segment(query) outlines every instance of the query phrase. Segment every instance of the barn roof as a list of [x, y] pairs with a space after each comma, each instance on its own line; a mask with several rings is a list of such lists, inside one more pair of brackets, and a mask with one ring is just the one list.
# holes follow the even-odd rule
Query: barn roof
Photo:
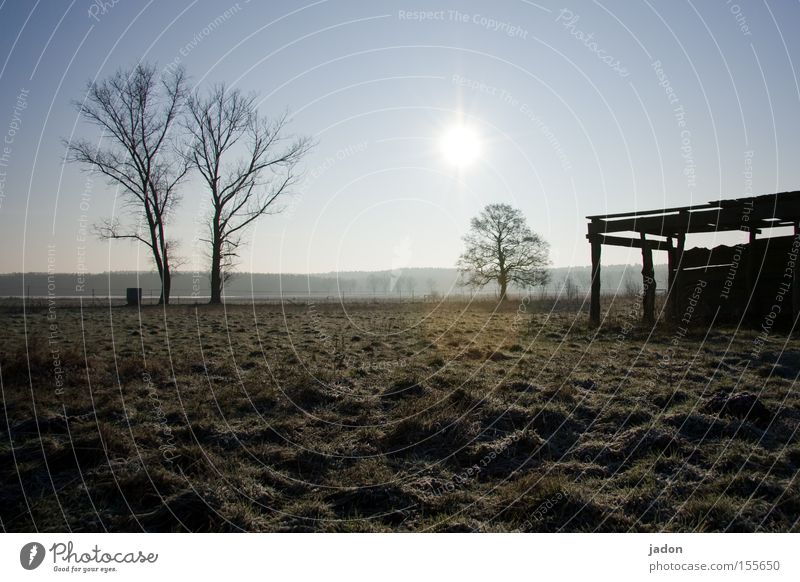
[[[744, 198], [719, 200], [697, 205], [653, 210], [590, 216], [589, 233], [587, 237], [609, 233], [632, 232], [667, 237], [675, 237], [683, 234], [740, 230], [759, 232], [763, 229], [793, 225], [800, 222], [800, 190]], [[639, 246], [636, 239], [604, 236], [602, 243], [625, 246]], [[658, 241], [652, 241], [653, 248], [659, 248]]]

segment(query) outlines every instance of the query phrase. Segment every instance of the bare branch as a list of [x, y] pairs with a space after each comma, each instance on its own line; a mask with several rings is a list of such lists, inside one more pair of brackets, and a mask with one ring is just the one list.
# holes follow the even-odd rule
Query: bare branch
[[138, 232], [132, 231], [125, 231], [117, 219], [105, 219], [93, 226], [93, 231], [98, 238], [106, 240], [117, 239], [128, 239], [135, 240], [151, 248], [152, 248], [152, 243], [141, 236]]
[[[288, 117], [287, 113], [272, 121], [260, 117], [255, 107], [255, 95], [246, 96], [237, 89], [232, 90], [218, 84], [206, 95], [195, 93], [189, 97], [185, 127], [192, 140], [186, 159], [192, 167], [197, 168], [208, 189], [211, 206], [210, 232], [211, 246], [211, 302], [220, 302], [222, 284], [235, 266], [244, 231], [262, 216], [279, 211], [277, 201], [289, 194], [297, 182], [297, 166], [313, 144], [306, 138], [292, 138], [283, 136]], [[241, 152], [241, 157], [234, 158], [234, 150]]]
[[178, 187], [187, 174], [189, 166], [175, 151], [174, 132], [186, 99], [186, 76], [182, 67], [160, 75], [155, 65], [139, 64], [129, 70], [120, 70], [100, 83], [88, 83], [84, 100], [74, 103], [82, 118], [100, 130], [96, 146], [86, 139], [66, 144], [68, 161], [79, 163], [92, 173], [104, 176], [110, 185], [122, 188], [124, 202], [138, 219], [143, 217], [147, 230], [143, 235], [131, 227], [123, 228], [118, 221], [107, 220], [96, 227], [97, 235], [107, 239], [132, 239], [146, 244], [151, 250], [153, 259], [162, 281], [162, 301], [169, 302], [170, 262], [174, 263], [166, 233], [166, 222], [179, 200]]
[[521, 212], [506, 204], [492, 204], [485, 207], [481, 214], [471, 220], [471, 230], [464, 238], [466, 247], [458, 262], [458, 267], [466, 284], [476, 287], [482, 287], [495, 281], [500, 287], [501, 300], [505, 298], [508, 286], [514, 284], [524, 287], [545, 284], [549, 275], [546, 270], [549, 260], [549, 244], [538, 235], [530, 230]]

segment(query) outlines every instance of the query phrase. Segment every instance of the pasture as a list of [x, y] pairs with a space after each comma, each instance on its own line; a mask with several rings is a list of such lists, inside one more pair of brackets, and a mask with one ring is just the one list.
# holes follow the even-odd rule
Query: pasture
[[237, 531], [290, 532], [397, 531], [799, 531], [800, 399], [795, 383], [800, 367], [800, 345], [777, 332], [762, 338], [757, 331], [661, 325], [653, 331], [639, 326], [639, 299], [618, 297], [599, 330], [589, 330], [585, 312], [511, 300], [499, 308], [488, 302], [401, 303], [375, 302], [146, 307], [22, 307], [10, 302], [1, 305], [0, 370], [3, 412], [0, 422], [0, 520], [7, 531]]

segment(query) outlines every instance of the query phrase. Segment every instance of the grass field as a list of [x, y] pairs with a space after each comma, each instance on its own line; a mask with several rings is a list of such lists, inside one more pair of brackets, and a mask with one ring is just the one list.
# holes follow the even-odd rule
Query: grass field
[[758, 331], [660, 326], [656, 332], [638, 327], [638, 303], [620, 298], [599, 331], [589, 331], [585, 314], [520, 304], [393, 303], [202, 306], [79, 309], [68, 305], [27, 311], [11, 304], [2, 305], [0, 348], [3, 414], [0, 420], [0, 517], [5, 531], [605, 531], [798, 531], [800, 515], [800, 397], [795, 385], [800, 366], [800, 344], [777, 333], [759, 341]]

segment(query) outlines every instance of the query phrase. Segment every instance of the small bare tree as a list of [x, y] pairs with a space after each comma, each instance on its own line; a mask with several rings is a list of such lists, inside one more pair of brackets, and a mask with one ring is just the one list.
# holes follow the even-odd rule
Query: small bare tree
[[409, 292], [411, 296], [411, 300], [413, 301], [417, 283], [416, 279], [413, 276], [409, 275], [406, 281], [406, 287]]
[[624, 279], [623, 286], [623, 292], [624, 296], [631, 298], [641, 295], [641, 284], [635, 279], [629, 275], [626, 274]]
[[391, 274], [387, 272], [383, 272], [378, 275], [378, 288], [381, 294], [385, 295], [389, 293], [391, 284]]
[[401, 274], [396, 277], [393, 282], [394, 284], [394, 290], [396, 291], [400, 298], [402, 298], [403, 289], [406, 283], [406, 277]]
[[500, 289], [500, 300], [504, 301], [507, 297], [508, 286], [513, 283], [523, 287], [543, 284], [548, 280], [545, 268], [549, 263], [549, 244], [529, 228], [521, 212], [507, 204], [490, 204], [476, 217], [472, 218], [470, 231], [464, 238], [466, 248], [457, 263], [466, 283], [476, 289], [492, 282], [496, 282]]
[[357, 288], [358, 281], [355, 279], [342, 279], [338, 279], [339, 293], [340, 298], [343, 298], [347, 295], [354, 295]]
[[[210, 194], [211, 214], [208, 227], [211, 259], [211, 304], [221, 303], [224, 280], [234, 268], [245, 230], [262, 216], [281, 211], [275, 203], [283, 196], [289, 193], [297, 180], [296, 167], [310, 147], [311, 143], [307, 138], [287, 137], [283, 135], [287, 120], [286, 115], [271, 121], [260, 116], [255, 105], [255, 96], [246, 96], [239, 90], [217, 85], [206, 96], [196, 93], [189, 97], [186, 127], [192, 138], [188, 156], [189, 163], [200, 172]], [[241, 150], [241, 157], [236, 157], [237, 149]]]
[[437, 291], [438, 286], [436, 280], [432, 277], [428, 277], [425, 281], [426, 286], [428, 291], [428, 295], [432, 298], [438, 297], [438, 289]]
[[[122, 189], [124, 202], [139, 219], [135, 225], [123, 226], [118, 218], [107, 219], [94, 228], [103, 239], [130, 239], [140, 242], [150, 249], [162, 285], [159, 303], [169, 304], [173, 245], [167, 236], [167, 221], [179, 200], [177, 188], [189, 169], [178, 152], [173, 137], [186, 95], [185, 71], [181, 68], [160, 74], [154, 65], [140, 64], [129, 70], [120, 70], [101, 83], [89, 83], [84, 101], [74, 103], [82, 118], [100, 128], [101, 139], [95, 142], [85, 139], [66, 143], [68, 161], [82, 163], [91, 172], [106, 177], [109, 183]], [[143, 222], [147, 232], [140, 230]]]
[[367, 285], [371, 291], [373, 298], [376, 294], [377, 290], [380, 285], [380, 278], [378, 274], [374, 273], [370, 273], [367, 277], [366, 282]]
[[579, 290], [578, 286], [575, 282], [572, 277], [568, 275], [565, 280], [563, 284], [563, 291], [566, 296], [567, 301], [569, 305], [573, 305], [578, 297]]

